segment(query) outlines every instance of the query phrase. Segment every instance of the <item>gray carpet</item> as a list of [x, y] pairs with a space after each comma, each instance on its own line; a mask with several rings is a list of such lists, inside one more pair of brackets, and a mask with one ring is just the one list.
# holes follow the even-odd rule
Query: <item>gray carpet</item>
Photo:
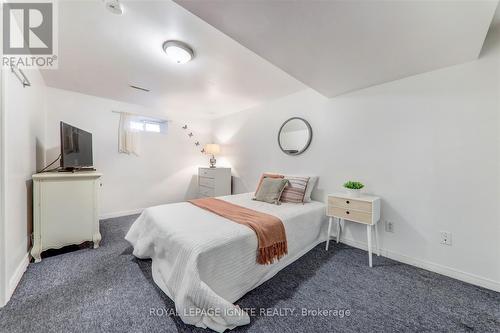
[[[256, 315], [251, 318], [251, 324], [234, 330], [240, 332], [389, 332], [393, 331], [410, 332], [418, 331], [437, 332], [500, 332], [500, 294], [433, 273], [380, 257], [374, 258], [374, 268], [368, 268], [366, 252], [344, 245], [335, 245], [328, 253], [321, 244], [270, 280], [246, 295], [236, 303], [242, 307], [256, 309]], [[8, 305], [0, 311], [0, 332], [208, 332], [185, 324], [170, 312], [175, 306], [151, 280], [151, 261], [137, 259], [131, 255], [131, 247], [123, 238], [136, 216], [131, 216], [101, 221], [102, 246], [96, 250], [85, 248], [45, 258], [40, 264], [31, 264]], [[303, 315], [302, 308], [309, 310], [322, 309], [331, 310], [327, 315], [318, 316], [314, 313]], [[270, 309], [266, 316], [260, 309]], [[334, 310], [344, 310], [344, 316]]]

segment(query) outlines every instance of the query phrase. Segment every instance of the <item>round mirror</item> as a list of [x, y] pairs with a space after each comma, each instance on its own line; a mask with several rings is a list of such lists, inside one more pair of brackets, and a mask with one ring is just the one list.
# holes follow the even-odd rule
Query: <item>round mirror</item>
[[278, 136], [278, 142], [281, 149], [284, 153], [291, 155], [298, 155], [304, 152], [309, 146], [311, 142], [312, 138], [312, 129], [310, 125], [306, 120], [297, 117], [293, 117], [284, 122], [279, 131]]

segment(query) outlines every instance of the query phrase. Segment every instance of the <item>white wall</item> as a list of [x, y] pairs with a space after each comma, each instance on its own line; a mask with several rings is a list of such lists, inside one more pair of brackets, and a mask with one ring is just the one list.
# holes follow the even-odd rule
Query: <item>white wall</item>
[[[380, 224], [381, 244], [385, 255], [500, 291], [500, 176], [500, 122], [500, 32], [489, 35], [480, 60], [373, 87], [331, 99], [327, 99], [311, 90], [303, 91], [254, 109], [213, 121], [215, 139], [222, 144], [224, 155], [218, 161], [233, 168], [235, 193], [254, 190], [260, 174], [266, 171], [320, 175], [319, 190], [315, 192], [316, 199], [323, 200], [327, 193], [341, 189], [341, 184], [349, 179], [363, 181], [368, 191], [383, 197], [383, 220], [394, 221], [395, 233], [386, 233]], [[282, 123], [291, 116], [303, 117], [311, 123], [314, 135], [310, 149], [300, 156], [288, 156], [281, 152], [277, 144], [277, 131]], [[361, 247], [366, 243], [365, 228], [352, 223], [347, 225], [346, 242]], [[441, 230], [452, 232], [453, 246], [440, 245]]]
[[5, 233], [6, 227], [4, 222], [5, 220], [5, 191], [4, 193], [5, 185], [5, 161], [4, 157], [5, 147], [5, 130], [4, 123], [5, 125], [4, 114], [4, 69], [0, 66], [0, 308], [6, 304], [7, 285], [6, 280], [6, 272], [5, 268], [6, 262], [6, 240]]
[[28, 243], [32, 220], [32, 208], [31, 175], [57, 157], [59, 153], [59, 121], [64, 121], [91, 132], [94, 140], [94, 162], [99, 171], [104, 173], [101, 197], [101, 216], [111, 216], [132, 213], [149, 206], [195, 198], [197, 166], [208, 164], [208, 158], [200, 153], [194, 142], [181, 127], [186, 122], [202, 143], [207, 143], [211, 138], [209, 122], [184, 119], [170, 123], [167, 135], [145, 134], [142, 138], [142, 152], [140, 157], [118, 154], [117, 149], [119, 115], [110, 111], [115, 110], [149, 115], [158, 113], [139, 106], [46, 87], [38, 71], [30, 69], [27, 74], [33, 85], [25, 89], [9, 71], [3, 73], [4, 105], [4, 120], [2, 137], [4, 141], [5, 185], [4, 213], [5, 223], [3, 237], [5, 252], [1, 254], [5, 270], [5, 300], [0, 299], [0, 306], [9, 299], [28, 265]]
[[[186, 200], [195, 197], [197, 166], [207, 165], [207, 158], [193, 145], [194, 139], [188, 139], [187, 132], [180, 128], [183, 124], [175, 119], [169, 124], [168, 135], [142, 133], [142, 151], [140, 157], [118, 154], [118, 129], [119, 115], [112, 110], [151, 115], [155, 115], [159, 112], [139, 106], [63, 90], [48, 88], [46, 104], [47, 110], [47, 161], [54, 160], [60, 152], [59, 133], [59, 122], [63, 121], [93, 133], [94, 164], [98, 171], [104, 174], [101, 198], [101, 215], [107, 217], [122, 214], [155, 205]], [[209, 121], [193, 121], [181, 119], [187, 123], [201, 142], [206, 143], [211, 140]]]
[[44, 100], [46, 87], [38, 70], [24, 70], [33, 85], [24, 89], [15, 76], [9, 71], [4, 71], [4, 85], [5, 157], [5, 245], [6, 249], [5, 256], [5, 271], [7, 287], [7, 299], [12, 294], [28, 263], [28, 247], [31, 228], [32, 214], [31, 175], [44, 164], [45, 120]]

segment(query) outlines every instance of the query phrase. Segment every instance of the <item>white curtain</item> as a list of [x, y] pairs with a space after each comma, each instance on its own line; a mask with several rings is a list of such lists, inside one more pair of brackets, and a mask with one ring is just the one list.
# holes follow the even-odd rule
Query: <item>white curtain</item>
[[140, 152], [140, 135], [139, 131], [132, 129], [130, 125], [131, 121], [133, 118], [130, 114], [122, 113], [120, 114], [119, 131], [119, 137], [118, 146], [119, 153], [130, 154], [134, 155], [139, 156]]

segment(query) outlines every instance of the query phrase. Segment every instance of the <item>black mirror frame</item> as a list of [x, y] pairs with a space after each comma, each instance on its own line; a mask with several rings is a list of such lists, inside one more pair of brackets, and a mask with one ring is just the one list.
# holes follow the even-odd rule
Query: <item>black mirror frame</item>
[[[280, 148], [284, 153], [288, 155], [293, 156], [299, 155], [306, 151], [310, 145], [312, 140], [313, 134], [312, 128], [308, 121], [302, 118], [298, 117], [294, 117], [287, 119], [281, 126], [278, 132], [278, 144]], [[305, 146], [299, 151], [295, 153], [292, 153], [283, 149], [283, 148], [280, 141], [280, 135], [283, 128], [288, 122], [289, 122], [293, 120], [298, 120], [303, 121], [306, 125], [309, 133], [309, 137], [307, 142]]]

